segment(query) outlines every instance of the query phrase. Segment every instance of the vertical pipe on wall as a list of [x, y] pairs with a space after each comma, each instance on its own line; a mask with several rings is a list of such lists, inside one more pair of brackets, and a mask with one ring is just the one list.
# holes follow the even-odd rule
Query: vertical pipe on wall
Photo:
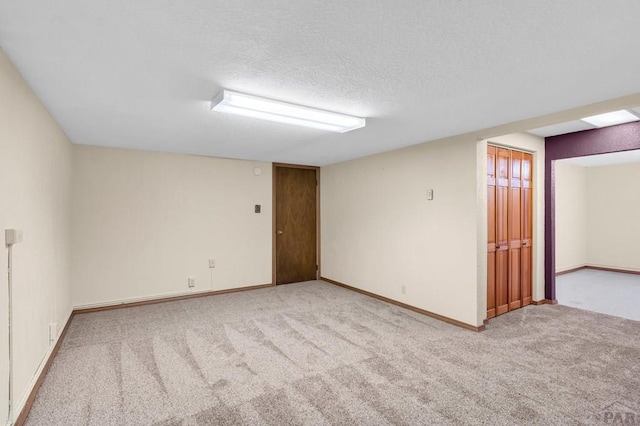
[[14, 404], [13, 387], [13, 344], [12, 321], [12, 244], [8, 244], [8, 249], [8, 354], [9, 364], [8, 387], [8, 405], [7, 426], [13, 425], [13, 408]]

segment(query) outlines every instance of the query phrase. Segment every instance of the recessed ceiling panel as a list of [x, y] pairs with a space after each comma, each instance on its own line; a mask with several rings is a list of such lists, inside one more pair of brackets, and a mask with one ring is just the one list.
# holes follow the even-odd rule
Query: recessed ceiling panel
[[527, 131], [529, 133], [543, 137], [547, 137], [559, 135], [581, 131], [596, 128], [591, 125], [580, 120], [575, 121], [567, 122], [535, 129]]

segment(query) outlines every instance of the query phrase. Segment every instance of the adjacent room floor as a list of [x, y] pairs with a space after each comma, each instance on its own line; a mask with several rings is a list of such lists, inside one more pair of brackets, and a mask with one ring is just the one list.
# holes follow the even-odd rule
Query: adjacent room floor
[[640, 321], [640, 275], [603, 271], [591, 269], [585, 269], [562, 275], [556, 276], [556, 297], [559, 304]]
[[27, 421], [27, 425], [97, 425], [348, 424], [599, 424], [611, 410], [640, 412], [640, 322], [633, 321], [557, 305], [529, 306], [491, 320], [485, 333], [471, 332], [324, 282], [309, 282], [272, 288], [94, 313], [75, 316]]

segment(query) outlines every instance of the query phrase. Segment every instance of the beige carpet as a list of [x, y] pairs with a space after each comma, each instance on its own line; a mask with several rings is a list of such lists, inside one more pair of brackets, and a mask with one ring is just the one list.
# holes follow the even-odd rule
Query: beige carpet
[[639, 416], [640, 410], [640, 323], [561, 306], [530, 306], [492, 320], [486, 332], [474, 333], [320, 281], [267, 289], [80, 315], [75, 317], [28, 418], [27, 425], [118, 425], [343, 424], [347, 425], [428, 424], [603, 424], [621, 416]]

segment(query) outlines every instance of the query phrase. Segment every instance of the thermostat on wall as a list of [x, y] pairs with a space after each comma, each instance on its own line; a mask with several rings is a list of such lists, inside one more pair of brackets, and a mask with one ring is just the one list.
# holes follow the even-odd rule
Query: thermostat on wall
[[259, 176], [262, 174], [262, 169], [259, 167], [255, 167], [253, 170], [254, 175]]

